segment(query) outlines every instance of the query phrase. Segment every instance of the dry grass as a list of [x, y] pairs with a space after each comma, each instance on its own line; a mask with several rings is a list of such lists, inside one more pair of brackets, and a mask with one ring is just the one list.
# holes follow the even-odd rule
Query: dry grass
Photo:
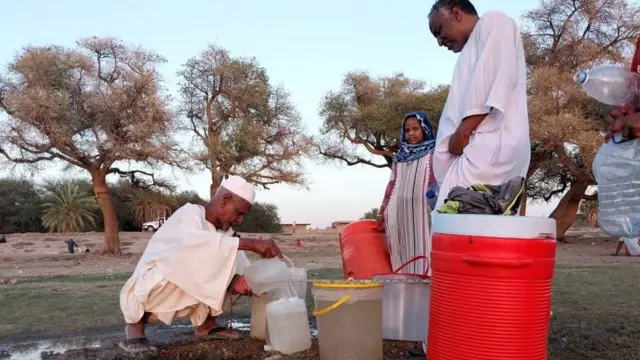
[[613, 360], [640, 359], [640, 329], [637, 325], [640, 317], [640, 309], [637, 304], [640, 293], [640, 289], [637, 285], [637, 277], [640, 270], [640, 265], [621, 265], [619, 266], [584, 267], [560, 267], [556, 273], [553, 298], [554, 319], [550, 330], [550, 360], [579, 360], [588, 359]]

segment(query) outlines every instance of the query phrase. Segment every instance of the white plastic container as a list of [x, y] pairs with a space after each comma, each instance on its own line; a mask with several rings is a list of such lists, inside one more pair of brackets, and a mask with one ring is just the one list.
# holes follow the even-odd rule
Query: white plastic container
[[267, 324], [269, 337], [269, 343], [272, 350], [288, 355], [310, 349], [312, 344], [306, 305], [305, 300], [295, 297], [292, 297], [284, 299], [276, 300], [269, 303], [266, 307]]
[[269, 259], [261, 259], [252, 263], [245, 269], [244, 274], [247, 284], [254, 294], [259, 295], [279, 287], [286, 286], [289, 279], [289, 272], [286, 263], [277, 258], [273, 258]]
[[260, 340], [266, 340], [266, 317], [265, 310], [266, 306], [269, 301], [269, 297], [268, 294], [265, 294], [261, 296], [253, 296], [252, 299], [251, 313], [250, 326], [250, 336], [255, 339]]

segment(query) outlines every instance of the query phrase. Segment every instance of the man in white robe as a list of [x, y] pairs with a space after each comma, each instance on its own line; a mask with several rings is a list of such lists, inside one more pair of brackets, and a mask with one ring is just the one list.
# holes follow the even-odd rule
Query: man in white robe
[[447, 101], [440, 119], [433, 162], [435, 176], [440, 185], [435, 211], [444, 203], [450, 190], [456, 186], [466, 187], [475, 184], [499, 185], [514, 177], [526, 177], [530, 159], [529, 123], [527, 106], [525, 57], [519, 29], [515, 21], [501, 12], [488, 12], [480, 18], [469, 0], [440, 0], [435, 3], [429, 16], [429, 28], [440, 45], [459, 55], [455, 68]]
[[151, 238], [133, 274], [121, 290], [120, 305], [127, 325], [125, 329], [126, 339], [120, 346], [128, 352], [155, 350], [145, 338], [145, 325], [149, 322], [161, 322], [170, 325], [175, 317], [189, 317], [192, 324], [196, 326], [195, 333], [197, 337], [215, 337], [219, 339], [236, 339], [239, 335], [217, 324], [215, 317], [222, 313], [223, 302], [228, 293], [251, 294], [242, 274], [249, 262], [243, 250], [251, 251], [268, 258], [282, 255], [274, 240], [243, 239], [235, 236], [231, 226], [240, 224], [251, 208], [255, 195], [253, 186], [238, 176], [231, 176], [223, 182], [217, 192], [206, 206], [187, 204], [177, 210]]
[[[450, 190], [456, 186], [466, 187], [475, 184], [499, 185], [514, 177], [526, 175], [530, 160], [529, 122], [527, 108], [526, 81], [526, 65], [520, 33], [514, 20], [499, 12], [488, 12], [480, 18], [474, 6], [469, 0], [436, 0], [429, 15], [429, 29], [440, 45], [459, 55], [455, 68], [448, 97], [439, 122], [433, 161], [434, 175], [440, 186], [437, 200], [433, 210], [432, 223], [437, 221], [436, 211], [444, 204]], [[425, 341], [422, 352], [412, 351], [412, 355], [423, 356], [427, 345]]]

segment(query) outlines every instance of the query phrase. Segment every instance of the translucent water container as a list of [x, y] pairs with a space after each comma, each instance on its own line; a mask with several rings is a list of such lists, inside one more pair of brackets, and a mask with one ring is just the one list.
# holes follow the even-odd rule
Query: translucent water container
[[269, 340], [269, 344], [272, 350], [288, 355], [310, 349], [312, 344], [306, 304], [304, 300], [296, 297], [285, 298], [267, 303], [266, 312]]
[[[640, 162], [640, 140], [622, 138], [621, 134], [615, 134], [612, 140], [602, 145], [593, 161], [593, 172], [598, 186], [599, 220], [601, 229], [610, 236], [632, 238], [640, 235]], [[618, 66], [601, 66], [590, 70], [576, 73], [574, 79], [584, 90], [588, 95], [602, 103], [615, 106], [637, 106], [639, 102], [639, 95], [640, 75]]]
[[245, 269], [244, 274], [248, 287], [257, 295], [262, 294], [279, 287], [286, 285], [289, 279], [289, 271], [286, 263], [276, 257], [276, 258], [258, 260], [252, 263]]
[[640, 236], [640, 139], [631, 140], [621, 139], [617, 134], [612, 140], [602, 145], [593, 161], [593, 172], [598, 186], [599, 220], [601, 229], [610, 236], [618, 237], [633, 238]]
[[314, 282], [312, 288], [315, 305], [315, 313], [317, 325], [320, 359], [325, 360], [383, 360], [383, 287], [382, 283], [363, 281], [345, 281], [343, 282]]
[[250, 326], [250, 336], [255, 339], [260, 340], [266, 340], [266, 306], [270, 299], [269, 298], [268, 294], [264, 294], [261, 296], [253, 296], [252, 299], [251, 313]]

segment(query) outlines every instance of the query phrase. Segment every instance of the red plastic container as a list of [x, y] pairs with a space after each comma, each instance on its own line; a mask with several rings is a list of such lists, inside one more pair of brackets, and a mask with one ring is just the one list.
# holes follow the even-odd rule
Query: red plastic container
[[556, 224], [554, 219], [528, 217], [487, 215], [460, 215], [438, 214], [433, 218], [433, 230], [431, 260], [432, 271], [429, 328], [427, 347], [427, 359], [435, 360], [546, 360], [550, 315], [552, 282], [555, 264], [556, 240]]
[[360, 220], [352, 223], [344, 227], [340, 233], [340, 247], [342, 258], [343, 271], [345, 279], [370, 280], [376, 274], [388, 273], [392, 272], [390, 257], [385, 245], [385, 234], [377, 229], [375, 220]]

